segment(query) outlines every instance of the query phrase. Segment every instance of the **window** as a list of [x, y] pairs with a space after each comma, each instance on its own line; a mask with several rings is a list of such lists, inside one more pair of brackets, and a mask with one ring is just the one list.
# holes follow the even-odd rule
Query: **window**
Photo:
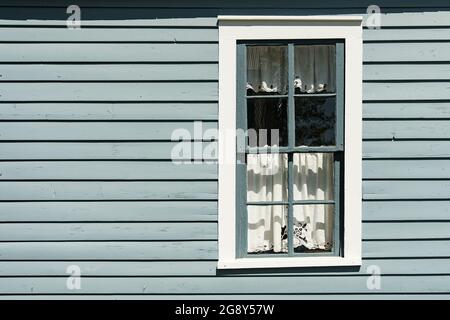
[[343, 137], [343, 69], [344, 49], [342, 41], [336, 40], [313, 41], [291, 41], [245, 41], [237, 43], [237, 128], [246, 131], [249, 137], [242, 154], [243, 163], [237, 162], [236, 177], [237, 221], [241, 227], [237, 229], [237, 252], [239, 257], [253, 256], [260, 257], [272, 254], [287, 256], [299, 256], [307, 254], [340, 255], [340, 203], [339, 199], [342, 183], [341, 164], [344, 150]]
[[[241, 142], [238, 135], [230, 149], [219, 143], [219, 268], [249, 268], [356, 265], [361, 261], [361, 47], [361, 18], [355, 17], [225, 17], [219, 19], [219, 130], [245, 131], [246, 138]], [[222, 160], [230, 150], [234, 153], [232, 163]]]

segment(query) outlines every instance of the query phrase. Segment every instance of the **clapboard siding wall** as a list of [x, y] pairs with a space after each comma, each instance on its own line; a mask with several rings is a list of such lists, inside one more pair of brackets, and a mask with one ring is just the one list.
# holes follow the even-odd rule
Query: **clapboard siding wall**
[[[363, 228], [363, 265], [359, 268], [319, 268], [217, 272], [217, 165], [213, 163], [174, 164], [170, 161], [172, 148], [178, 143], [170, 140], [174, 129], [185, 128], [194, 131], [195, 121], [202, 121], [203, 130], [218, 127], [218, 35], [217, 14], [364, 14], [370, 2], [356, 0], [308, 2], [263, 0], [257, 1], [144, 1], [97, 1], [78, 1], [82, 9], [82, 30], [66, 30], [65, 1], [1, 1], [0, 11], [0, 295], [4, 298], [156, 298], [252, 298], [450, 298], [450, 6], [448, 1], [378, 1], [383, 13], [381, 30], [364, 29]], [[70, 265], [81, 266], [82, 290], [67, 290], [65, 269]], [[366, 284], [371, 265], [377, 265], [382, 275], [380, 290], [369, 290]], [[211, 144], [201, 136], [192, 136], [200, 148]]]

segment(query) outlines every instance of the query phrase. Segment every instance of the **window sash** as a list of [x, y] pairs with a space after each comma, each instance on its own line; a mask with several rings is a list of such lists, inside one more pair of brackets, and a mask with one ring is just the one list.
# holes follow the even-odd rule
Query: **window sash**
[[[238, 42], [237, 49], [237, 101], [236, 122], [237, 128], [247, 129], [247, 99], [258, 99], [288, 98], [288, 104], [287, 118], [288, 124], [288, 147], [248, 147], [246, 141], [244, 158], [249, 153], [288, 153], [288, 201], [252, 202], [247, 202], [247, 170], [246, 163], [236, 164], [236, 250], [237, 258], [250, 257], [254, 258], [263, 257], [334, 256], [342, 255], [342, 244], [341, 240], [343, 224], [342, 208], [343, 204], [343, 195], [340, 189], [343, 185], [344, 121], [344, 42], [340, 40], [309, 40], [281, 41], [252, 41]], [[246, 49], [250, 45], [288, 45], [288, 95], [255, 95], [247, 96], [246, 87], [247, 78]], [[298, 44], [332, 44], [336, 46], [336, 93], [319, 93], [295, 94], [294, 81], [294, 47]], [[318, 146], [311, 147], [295, 146], [295, 97], [336, 97], [335, 146]], [[247, 254], [248, 205], [288, 205], [288, 213], [287, 230], [288, 238], [288, 252], [273, 254]], [[293, 153], [304, 153], [302, 152], [334, 153], [334, 200], [293, 200]], [[331, 252], [305, 253], [295, 253], [293, 245], [294, 205], [305, 205], [308, 204], [334, 204], [333, 248]]]

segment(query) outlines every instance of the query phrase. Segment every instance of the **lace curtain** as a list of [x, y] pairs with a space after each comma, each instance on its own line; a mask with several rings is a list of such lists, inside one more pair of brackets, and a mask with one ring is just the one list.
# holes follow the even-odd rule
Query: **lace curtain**
[[[288, 165], [287, 154], [249, 154], [247, 162], [247, 201], [288, 201], [287, 183]], [[279, 253], [288, 251], [287, 234], [288, 207], [284, 205], [250, 205], [248, 209], [248, 253], [272, 252]], [[333, 155], [325, 153], [302, 153], [293, 155], [293, 177], [294, 187], [293, 192], [295, 200], [327, 200], [333, 198]], [[333, 207], [329, 205], [295, 205], [293, 214], [294, 218], [294, 224], [293, 228], [294, 240], [293, 246], [295, 251], [315, 250], [326, 250], [330, 249], [333, 233]]]
[[[334, 191], [333, 186], [333, 155], [329, 153], [299, 153], [293, 155], [293, 194], [294, 200], [332, 200]], [[294, 248], [298, 248], [298, 251], [306, 250], [329, 250], [332, 242], [333, 218], [333, 206], [320, 204], [322, 205], [294, 205], [293, 215], [294, 217]]]
[[[301, 93], [308, 93], [331, 92], [335, 91], [335, 45], [296, 45], [294, 51], [295, 78], [294, 83], [295, 90]], [[287, 94], [287, 76], [288, 72], [287, 59], [287, 46], [249, 46], [247, 49], [247, 90], [256, 93], [266, 93]]]
[[295, 58], [294, 62], [295, 66], [295, 74], [294, 87], [302, 93], [304, 93], [335, 92], [335, 45], [299, 45], [294, 48]]
[[249, 46], [247, 49], [247, 90], [250, 90], [256, 93], [270, 93], [287, 94], [287, 50], [286, 46]]
[[[254, 201], [287, 201], [287, 175], [288, 161], [287, 154], [249, 154], [247, 160], [247, 199], [249, 202]], [[285, 236], [286, 230], [287, 215], [288, 211], [286, 206], [282, 205], [274, 206], [248, 206], [248, 252], [263, 252], [272, 250], [275, 252], [287, 252], [287, 236]]]

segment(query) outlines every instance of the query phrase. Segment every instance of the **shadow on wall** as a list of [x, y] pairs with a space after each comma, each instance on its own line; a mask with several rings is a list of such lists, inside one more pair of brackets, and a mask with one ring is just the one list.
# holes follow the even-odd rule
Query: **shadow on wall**
[[0, 3], [0, 20], [66, 20], [68, 16], [66, 10], [69, 5], [78, 5], [82, 10], [81, 21], [107, 20], [171, 19], [196, 18], [214, 18], [218, 15], [314, 15], [341, 14], [365, 14], [369, 6], [375, 4], [381, 8], [381, 13], [420, 12], [428, 12], [450, 10], [450, 2], [446, 0], [430, 0], [426, 1], [414, 0], [405, 1], [399, 0], [395, 1], [383, 0], [379, 1], [351, 0], [343, 0], [338, 2], [329, 0], [317, 1], [281, 0], [252, 0], [248, 1], [234, 0], [196, 0], [188, 2], [181, 0], [133, 0], [129, 1], [123, 0], [97, 0], [91, 1], [83, 0], [67, 1], [49, 0], [45, 1], [19, 0], [5, 0]]
[[235, 275], [243, 274], [246, 275], [252, 274], [267, 275], [273, 274], [284, 275], [293, 274], [297, 275], [306, 274], [318, 274], [323, 275], [327, 273], [357, 272], [363, 271], [360, 266], [343, 266], [341, 267], [313, 267], [291, 268], [263, 268], [259, 269], [255, 268], [251, 269], [221, 269], [216, 270], [216, 275], [220, 276]]

